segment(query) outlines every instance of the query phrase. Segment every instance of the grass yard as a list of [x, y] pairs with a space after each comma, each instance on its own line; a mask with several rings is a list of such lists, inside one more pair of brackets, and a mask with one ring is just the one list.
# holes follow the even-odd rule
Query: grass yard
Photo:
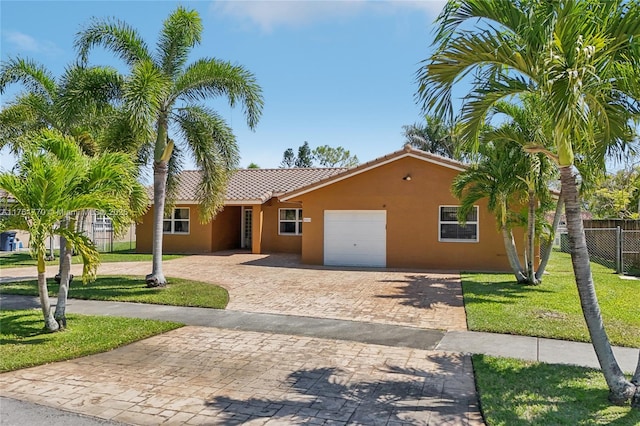
[[[69, 298], [110, 301], [133, 302], [156, 304], [224, 309], [228, 302], [228, 292], [223, 288], [212, 284], [176, 278], [167, 278], [169, 285], [164, 288], [147, 288], [143, 277], [129, 276], [99, 276], [95, 282], [84, 285], [79, 281], [73, 281], [69, 293]], [[0, 284], [0, 293], [38, 296], [37, 280]], [[48, 286], [51, 296], [57, 295], [58, 287], [54, 280], [48, 280]]]
[[12, 310], [8, 311], [0, 311], [0, 372], [4, 372], [83, 356], [107, 351], [129, 343], [174, 329], [183, 325], [171, 322], [101, 316], [87, 316], [72, 314], [67, 315], [67, 330], [55, 333], [47, 333], [43, 331], [43, 320], [41, 310]]
[[473, 362], [480, 403], [487, 425], [491, 426], [544, 425], [607, 425], [630, 426], [640, 424], [640, 411], [625, 407], [613, 406], [607, 401], [608, 390], [602, 373], [598, 370], [572, 366], [528, 362], [511, 359], [490, 357], [483, 355], [473, 355]]
[[[107, 253], [100, 253], [101, 262], [105, 263], [114, 262], [152, 261], [152, 254], [147, 254], [135, 253], [135, 249], [124, 249]], [[28, 251], [22, 252], [14, 252], [10, 254], [0, 256], [0, 268], [11, 268], [32, 266], [36, 267], [36, 261], [30, 255]], [[170, 260], [186, 256], [184, 255], [163, 255], [163, 260]], [[82, 260], [80, 256], [72, 256], [72, 264], [82, 264]], [[59, 260], [56, 256], [56, 260], [45, 262], [49, 266], [58, 266]], [[58, 256], [58, 251], [54, 250], [55, 255]]]
[[[554, 251], [542, 283], [538, 286], [525, 286], [516, 284], [512, 274], [463, 274], [462, 279], [465, 306], [469, 330], [543, 337], [586, 342], [590, 341], [580, 305], [569, 254]], [[640, 291], [640, 281], [620, 279], [613, 271], [598, 264], [592, 263], [592, 271], [606, 328], [612, 343], [616, 345], [631, 347], [640, 347], [640, 317], [637, 306], [637, 296]]]

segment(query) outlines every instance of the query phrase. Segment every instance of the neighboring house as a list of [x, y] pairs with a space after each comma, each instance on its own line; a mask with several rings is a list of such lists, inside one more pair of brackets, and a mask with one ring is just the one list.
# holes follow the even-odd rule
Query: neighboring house
[[[451, 182], [466, 166], [462, 163], [411, 148], [404, 149], [350, 169], [256, 169], [238, 170], [231, 179], [227, 189], [224, 209], [208, 224], [199, 224], [196, 194], [199, 171], [185, 171], [180, 176], [177, 201], [171, 217], [165, 220], [164, 251], [168, 253], [208, 253], [221, 250], [245, 248], [255, 253], [300, 252], [303, 263], [343, 266], [506, 271], [509, 267], [502, 239], [493, 216], [488, 212], [485, 201], [478, 203], [463, 227], [457, 220], [458, 201], [451, 193]], [[151, 252], [152, 233], [152, 208], [143, 218], [137, 229], [137, 251]], [[523, 230], [516, 230], [515, 241], [523, 241]]]

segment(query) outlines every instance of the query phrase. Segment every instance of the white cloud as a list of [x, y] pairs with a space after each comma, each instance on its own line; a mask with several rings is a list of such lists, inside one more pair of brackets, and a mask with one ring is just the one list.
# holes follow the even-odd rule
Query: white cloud
[[253, 0], [249, 1], [237, 0], [229, 0], [225, 1], [216, 1], [212, 3], [211, 9], [215, 14], [228, 16], [242, 21], [246, 24], [259, 27], [262, 31], [269, 32], [278, 26], [299, 27], [320, 21], [353, 16], [371, 6], [377, 13], [393, 13], [399, 10], [411, 10], [421, 12], [433, 18], [442, 10], [445, 0], [415, 0], [411, 1], [395, 0], [386, 1], [370, 0], [276, 0], [272, 1], [264, 0]]
[[13, 47], [21, 53], [23, 52], [38, 53], [44, 53], [50, 55], [58, 55], [62, 50], [56, 46], [55, 43], [48, 41], [40, 41], [29, 35], [16, 31], [4, 31], [5, 38]]

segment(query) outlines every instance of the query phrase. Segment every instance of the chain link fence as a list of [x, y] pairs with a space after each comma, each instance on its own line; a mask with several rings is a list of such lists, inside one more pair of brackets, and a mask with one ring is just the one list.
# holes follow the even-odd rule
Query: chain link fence
[[[587, 247], [591, 261], [595, 262], [614, 270], [618, 273], [633, 275], [640, 275], [640, 230], [625, 230], [618, 227], [614, 228], [585, 228], [585, 232]], [[564, 233], [560, 235], [560, 251], [570, 253], [568, 234]]]

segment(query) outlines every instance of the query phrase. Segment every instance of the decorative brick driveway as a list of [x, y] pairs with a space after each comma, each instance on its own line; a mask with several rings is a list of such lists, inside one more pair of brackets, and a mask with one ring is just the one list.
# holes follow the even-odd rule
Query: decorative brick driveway
[[186, 327], [101, 354], [0, 375], [0, 395], [57, 407], [71, 411], [137, 425], [214, 425], [252, 424], [287, 425], [291, 424], [374, 425], [483, 425], [477, 404], [470, 359], [459, 355], [323, 339], [198, 327]]
[[[459, 274], [393, 270], [316, 267], [300, 264], [298, 255], [257, 255], [235, 252], [227, 252], [222, 254], [189, 256], [164, 262], [163, 270], [166, 276], [186, 278], [219, 284], [227, 289], [231, 295], [228, 310], [296, 315], [402, 325], [447, 330], [466, 330], [466, 319], [463, 304]], [[105, 263], [100, 266], [99, 274], [145, 275], [150, 272], [150, 262], [140, 263]]]
[[[470, 358], [463, 355], [328, 339], [201, 327], [185, 327], [108, 352], [69, 361], [0, 374], [0, 395], [126, 423], [143, 425], [260, 424], [459, 425], [482, 425], [475, 389]], [[165, 276], [189, 278], [222, 285], [230, 291], [229, 310], [294, 315], [453, 330], [466, 329], [459, 274], [416, 271], [336, 269], [300, 265], [295, 255], [253, 255], [234, 252], [216, 255], [191, 256], [164, 262]], [[149, 272], [150, 264], [146, 263], [107, 263], [100, 266], [99, 274], [143, 275]], [[34, 268], [2, 270], [2, 279], [31, 276]], [[79, 265], [74, 265], [74, 273], [80, 273]]]

